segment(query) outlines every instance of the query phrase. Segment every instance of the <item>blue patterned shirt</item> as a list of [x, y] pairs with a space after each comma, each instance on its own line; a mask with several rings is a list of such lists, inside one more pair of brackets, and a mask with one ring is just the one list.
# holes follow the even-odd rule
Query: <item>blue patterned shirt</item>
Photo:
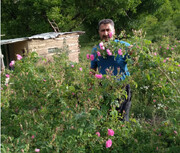
[[[103, 58], [102, 56], [97, 57], [96, 51], [97, 52], [100, 47], [98, 46], [97, 46], [92, 49], [92, 54], [94, 54], [95, 59], [91, 61], [91, 67], [92, 69], [96, 69], [98, 68], [99, 73], [104, 74], [106, 74], [106, 70], [109, 69], [109, 70], [113, 70], [113, 71], [112, 75], [116, 75], [115, 76], [119, 74], [121, 76], [120, 79], [121, 80], [123, 80], [127, 77], [125, 76], [129, 76], [130, 74], [127, 67], [127, 63], [126, 60], [128, 56], [127, 54], [123, 56], [121, 55], [117, 55], [117, 57], [113, 56], [107, 56], [107, 58]], [[124, 41], [122, 41], [115, 39], [115, 42], [123, 44], [127, 47], [131, 46], [130, 45], [130, 44]], [[120, 72], [119, 70], [120, 68]]]

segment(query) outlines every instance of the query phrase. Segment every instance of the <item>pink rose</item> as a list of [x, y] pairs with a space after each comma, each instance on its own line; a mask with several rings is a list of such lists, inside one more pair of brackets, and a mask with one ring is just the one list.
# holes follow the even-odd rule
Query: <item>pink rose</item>
[[99, 79], [101, 79], [103, 77], [102, 74], [95, 74], [95, 77]]
[[71, 65], [72, 69], [74, 66], [75, 65]]
[[154, 55], [156, 56], [157, 54], [155, 51]]
[[112, 140], [110, 139], [109, 138], [107, 142], [106, 140], [106, 148], [110, 148], [112, 145]]
[[114, 136], [114, 131], [112, 129], [108, 129], [108, 135], [113, 136]]
[[112, 54], [110, 50], [108, 49], [106, 50], [108, 55], [111, 56]]
[[91, 61], [94, 60], [94, 55], [92, 53], [90, 56]]
[[122, 53], [122, 49], [119, 49], [118, 52], [119, 56], [120, 55], [124, 54]]
[[14, 67], [12, 66], [16, 63], [15, 62], [14, 60], [10, 62], [9, 66], [12, 67]]
[[99, 138], [100, 136], [100, 132], [96, 132], [96, 134]]
[[103, 50], [106, 48], [103, 46], [101, 46], [100, 49]]
[[22, 58], [22, 56], [18, 54], [16, 55], [18, 60], [21, 60]]
[[112, 38], [113, 33], [111, 31], [109, 34], [109, 38]]
[[97, 52], [97, 55], [100, 56], [101, 56], [101, 54], [98, 50]]
[[33, 135], [30, 137], [33, 139], [36, 137]]
[[8, 74], [4, 75], [8, 78], [11, 76]]
[[163, 62], [165, 63], [166, 61], [164, 58]]
[[100, 49], [103, 50], [105, 49], [104, 46], [103, 42], [101, 42], [100, 44], [99, 42]]
[[40, 149], [37, 149], [36, 147], [35, 152], [40, 152]]
[[90, 55], [88, 54], [86, 56], [88, 60], [90, 57]]
[[82, 71], [82, 68], [80, 66], [79, 70]]
[[100, 42], [99, 45], [101, 47], [104, 45], [103, 42]]

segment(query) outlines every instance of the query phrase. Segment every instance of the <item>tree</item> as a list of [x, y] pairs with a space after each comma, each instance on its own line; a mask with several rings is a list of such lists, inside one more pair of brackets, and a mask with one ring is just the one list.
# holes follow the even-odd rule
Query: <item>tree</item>
[[128, 12], [136, 12], [136, 7], [142, 2], [139, 0], [133, 0], [129, 1], [125, 0], [115, 0], [111, 1], [107, 0], [96, 0], [90, 1], [76, 0], [75, 3], [77, 10], [82, 17], [85, 18], [83, 24], [84, 28], [86, 29], [86, 33], [90, 34], [88, 35], [93, 35], [97, 34], [98, 27], [97, 27], [99, 20], [103, 19], [104, 18], [110, 18], [114, 20], [116, 27], [117, 31], [119, 31], [123, 29], [128, 29], [127, 23], [128, 25], [128, 23], [131, 19], [128, 14]]
[[[80, 30], [84, 30], [89, 37], [93, 38], [97, 38], [98, 24], [99, 20], [106, 18], [110, 18], [114, 20], [116, 28], [118, 34], [122, 29], [130, 32], [134, 29], [138, 29], [143, 28], [147, 33], [147, 34], [153, 36], [150, 38], [155, 40], [154, 35], [158, 29], [163, 29], [159, 33], [160, 34], [164, 33], [165, 31], [162, 26], [163, 24], [167, 24], [171, 23], [175, 30], [174, 31], [177, 36], [180, 25], [179, 19], [180, 17], [180, 2], [177, 0], [133, 0], [129, 1], [125, 0], [93, 0], [89, 1], [79, 0], [17, 0], [2, 0], [2, 33], [6, 35], [4, 38], [23, 37], [45, 32], [56, 31], [55, 28], [60, 30], [56, 30], [63, 32], [65, 31]], [[54, 29], [51, 23], [55, 23]]]
[[46, 32], [54, 31], [54, 30], [50, 24], [49, 21], [54, 21], [57, 25], [61, 32], [62, 31], [70, 31], [74, 28], [76, 28], [80, 21], [75, 11], [74, 0], [37, 0], [36, 1], [32, 0], [3, 0], [2, 3], [2, 33], [6, 35], [4, 38], [12, 38], [19, 37], [32, 36], [30, 35]]

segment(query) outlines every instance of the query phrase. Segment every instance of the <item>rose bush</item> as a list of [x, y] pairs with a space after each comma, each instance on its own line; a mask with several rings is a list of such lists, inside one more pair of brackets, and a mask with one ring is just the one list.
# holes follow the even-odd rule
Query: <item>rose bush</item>
[[[98, 51], [94, 51], [93, 54], [90, 55], [90, 59], [93, 60], [94, 60], [95, 56], [94, 58], [94, 55], [101, 56], [104, 58], [107, 58], [107, 56], [112, 56], [117, 57], [119, 55], [125, 56], [127, 53], [127, 48], [123, 42], [119, 43], [117, 43], [118, 39], [116, 37], [118, 36], [114, 35], [112, 37], [112, 33], [110, 33], [109, 36], [110, 39], [107, 42], [105, 41], [104, 40], [99, 42], [98, 47], [99, 45], [99, 49]], [[89, 53], [87, 56], [87, 59], [89, 59]]]
[[[21, 58], [15, 62], [10, 62], [14, 68], [13, 72], [7, 69], [1, 73], [1, 135], [1, 151], [4, 152], [148, 152], [178, 152], [180, 143], [179, 114], [179, 76], [180, 72], [179, 41], [175, 40], [168, 43], [170, 47], [175, 48], [164, 55], [162, 52], [166, 51], [166, 43], [163, 41], [160, 46], [144, 38], [141, 32], [134, 31], [135, 35], [127, 40], [130, 44], [134, 44], [133, 53], [128, 61], [131, 74], [126, 80], [119, 82], [111, 74], [103, 75], [96, 74], [92, 75], [90, 69], [90, 56], [86, 60], [86, 51], [80, 54], [84, 54], [82, 62], [78, 63], [69, 62], [66, 54], [55, 55], [53, 61], [48, 61], [40, 57], [34, 52], [25, 57]], [[132, 104], [130, 122], [122, 122], [118, 120], [120, 115], [115, 108], [118, 104], [116, 99], [127, 95], [122, 88], [127, 82], [131, 85], [133, 92]]]

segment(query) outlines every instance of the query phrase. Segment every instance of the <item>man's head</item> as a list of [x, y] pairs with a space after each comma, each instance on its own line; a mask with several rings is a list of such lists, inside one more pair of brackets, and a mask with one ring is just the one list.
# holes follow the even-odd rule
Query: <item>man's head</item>
[[99, 24], [99, 35], [102, 41], [103, 40], [108, 41], [110, 39], [109, 35], [111, 32], [113, 36], [115, 33], [114, 22], [110, 19], [104, 19], [100, 21]]

